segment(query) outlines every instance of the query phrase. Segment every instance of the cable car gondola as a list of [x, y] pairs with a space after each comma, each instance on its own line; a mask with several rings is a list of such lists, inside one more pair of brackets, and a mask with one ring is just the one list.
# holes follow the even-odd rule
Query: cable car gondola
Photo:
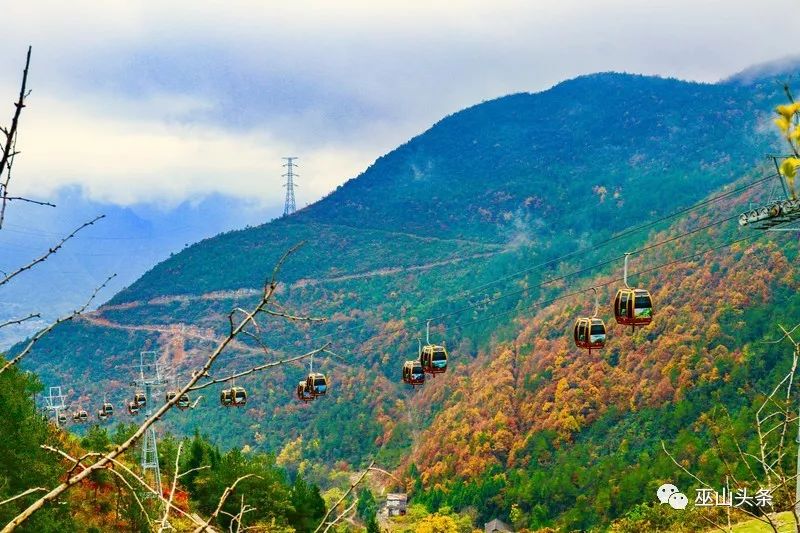
[[235, 387], [235, 386], [231, 389], [232, 401], [232, 405], [237, 407], [244, 406], [247, 402], [247, 395], [246, 390], [242, 387]]
[[147, 399], [145, 393], [142, 391], [136, 391], [134, 395], [134, 401], [139, 408], [143, 407], [147, 404]]
[[104, 401], [103, 406], [102, 404], [101, 410], [107, 418], [108, 417], [112, 417], [114, 413], [114, 408], [112, 404], [110, 402]]
[[62, 413], [59, 413], [57, 417], [57, 418], [59, 425], [62, 425], [66, 423], [67, 422], [67, 418], [66, 414]]
[[313, 394], [307, 389], [307, 381], [303, 380], [298, 383], [297, 387], [296, 392], [298, 399], [305, 403], [313, 401], [315, 398]]
[[306, 390], [310, 392], [315, 397], [321, 396], [326, 394], [328, 387], [328, 382], [326, 376], [321, 373], [312, 373], [307, 376], [306, 383]]
[[101, 408], [102, 409], [98, 409], [97, 413], [98, 419], [102, 420], [100, 421], [105, 421], [108, 417], [103, 409]]
[[421, 362], [418, 360], [410, 360], [405, 362], [403, 366], [402, 377], [404, 383], [414, 386], [419, 385], [423, 385], [425, 381], [425, 374]]
[[[313, 354], [309, 360], [309, 373], [305, 381], [305, 385], [304, 394], [310, 394], [315, 398], [325, 395], [329, 389], [329, 384], [325, 374], [313, 371]], [[298, 390], [298, 396], [300, 393]]]
[[442, 345], [435, 345], [430, 343], [429, 336], [429, 332], [430, 320], [428, 320], [426, 327], [426, 345], [420, 348], [420, 362], [425, 373], [429, 373], [433, 375], [446, 372], [447, 367], [447, 353], [446, 348]]
[[627, 274], [628, 258], [631, 253], [625, 253], [624, 279], [625, 287], [618, 290], [614, 300], [614, 312], [617, 323], [623, 325], [630, 326], [635, 330], [635, 326], [643, 326], [651, 323], [653, 314], [653, 307], [651, 295], [647, 290], [629, 287], [627, 280]]
[[247, 395], [246, 390], [242, 387], [234, 386], [228, 389], [223, 389], [220, 394], [220, 403], [226, 407], [239, 407], [244, 406], [247, 402]]
[[133, 401], [129, 401], [127, 405], [127, 409], [130, 415], [135, 416], [139, 413], [139, 407], [136, 402], [132, 400]]
[[[180, 395], [180, 396], [175, 404], [176, 407], [181, 410], [185, 410], [189, 408], [191, 403], [188, 394], [185, 393]], [[178, 395], [178, 391], [170, 391], [166, 393], [166, 401], [169, 402], [173, 400]]]
[[74, 411], [72, 416], [73, 422], [82, 423], [86, 422], [88, 419], [88, 414], [86, 410], [80, 409], [75, 411]]
[[220, 402], [222, 406], [227, 407], [231, 406], [233, 401], [232, 398], [232, 394], [231, 389], [223, 389], [220, 393]]
[[589, 350], [590, 354], [592, 349], [599, 349], [604, 347], [606, 339], [606, 328], [603, 320], [598, 317], [599, 304], [597, 290], [593, 286], [592, 290], [595, 296], [595, 303], [594, 314], [590, 317], [582, 317], [577, 319], [574, 326], [574, 340], [577, 347]]

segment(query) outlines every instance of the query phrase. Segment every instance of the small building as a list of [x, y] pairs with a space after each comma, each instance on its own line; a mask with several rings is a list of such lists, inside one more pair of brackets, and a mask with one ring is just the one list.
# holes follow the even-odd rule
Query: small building
[[498, 519], [495, 519], [485, 524], [485, 533], [515, 533], [511, 526]]
[[405, 515], [407, 511], [407, 494], [403, 493], [388, 493], [384, 509], [384, 513], [386, 517], [400, 516]]

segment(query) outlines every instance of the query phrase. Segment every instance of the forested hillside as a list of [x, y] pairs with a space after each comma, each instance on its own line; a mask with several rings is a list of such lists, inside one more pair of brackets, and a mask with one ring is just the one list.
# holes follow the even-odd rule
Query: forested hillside
[[[130, 398], [134, 364], [141, 350], [157, 350], [176, 375], [184, 377], [228, 331], [227, 313], [234, 307], [251, 305], [277, 258], [295, 242], [307, 243], [283, 268], [278, 299], [285, 310], [329, 319], [323, 323], [272, 321], [267, 325], [268, 357], [257, 344], [241, 338], [220, 361], [226, 369], [245, 369], [271, 358], [299, 354], [330, 341], [333, 353], [314, 361], [332, 379], [329, 395], [308, 405], [295, 401], [293, 389], [307, 370], [300, 363], [239, 381], [251, 394], [246, 409], [220, 408], [217, 389], [207, 389], [197, 409], [167, 414], [161, 428], [189, 435], [199, 426], [223, 449], [246, 447], [276, 454], [285, 466], [322, 485], [337, 471], [352, 471], [370, 458], [406, 477], [415, 498], [430, 508], [475, 509], [479, 519], [501, 516], [525, 526], [568, 525], [577, 529], [611, 522], [650, 497], [654, 483], [673, 474], [657, 447], [662, 438], [702, 448], [706, 436], [689, 431], [715, 401], [737, 409], [749, 406], [748, 394], [763, 388], [783, 361], [780, 348], [754, 349], [754, 343], [772, 335], [775, 320], [800, 320], [795, 240], [785, 235], [720, 246], [758, 232], [737, 228], [734, 214], [766, 198], [776, 181], [759, 181], [771, 171], [763, 157], [780, 141], [769, 125], [770, 111], [783, 98], [774, 82], [703, 84], [624, 74], [598, 74], [564, 82], [543, 93], [506, 96], [456, 113], [385, 156], [324, 199], [290, 217], [202, 241], [163, 262], [94, 313], [59, 327], [41, 342], [25, 362], [45, 383], [69, 386], [71, 404], [89, 407], [106, 397], [121, 407]], [[651, 288], [657, 309], [654, 324], [633, 334], [613, 327], [607, 348], [587, 354], [572, 347], [569, 328], [578, 313], [589, 311], [590, 295], [578, 295], [539, 309], [534, 305], [600, 283], [604, 316], [622, 268], [621, 253], [647, 248], [633, 258], [632, 272], [659, 267], [633, 280]], [[451, 354], [449, 371], [414, 392], [399, 383], [401, 362], [414, 356], [427, 318], [433, 318], [431, 337], [446, 341]], [[732, 195], [676, 217], [661, 218], [703, 199], [733, 191]]]

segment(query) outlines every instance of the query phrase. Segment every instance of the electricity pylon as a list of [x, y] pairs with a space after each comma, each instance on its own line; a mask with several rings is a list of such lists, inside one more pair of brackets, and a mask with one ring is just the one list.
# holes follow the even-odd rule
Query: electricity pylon
[[[145, 351], [140, 353], [139, 377], [131, 382], [131, 385], [144, 390], [146, 401], [146, 408], [145, 417], [150, 418], [153, 413], [154, 393], [164, 387], [168, 382], [163, 374], [161, 365], [158, 361], [158, 354], [154, 351]], [[152, 487], [158, 494], [162, 494], [162, 489], [157, 447], [157, 442], [154, 425], [151, 425], [146, 431], [144, 436], [140, 463], [143, 474], [143, 479], [147, 480], [148, 476], [153, 478]], [[146, 496], [153, 496], [152, 493]]]
[[55, 422], [57, 427], [60, 427], [59, 415], [61, 411], [66, 409], [65, 402], [65, 397], [62, 393], [61, 386], [50, 386], [48, 396], [44, 397], [46, 404], [45, 408], [49, 411], [53, 411], [55, 415]]
[[286, 160], [286, 164], [281, 165], [287, 168], [287, 172], [281, 176], [287, 179], [286, 183], [284, 185], [286, 188], [286, 192], [285, 207], [283, 215], [286, 216], [290, 215], [296, 211], [294, 187], [295, 187], [294, 178], [300, 176], [293, 171], [297, 166], [294, 162], [298, 157], [285, 157], [281, 159]]

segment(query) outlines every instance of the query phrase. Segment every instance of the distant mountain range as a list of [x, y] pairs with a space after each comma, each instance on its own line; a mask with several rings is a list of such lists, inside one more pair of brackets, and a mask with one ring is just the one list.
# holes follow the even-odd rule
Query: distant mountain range
[[[541, 288], [542, 280], [586, 267], [732, 214], [767, 196], [768, 186], [616, 240], [611, 247], [592, 247], [618, 233], [768, 173], [764, 156], [780, 142], [770, 126], [770, 111], [783, 95], [769, 76], [743, 74], [715, 85], [616, 73], [582, 76], [536, 94], [512, 94], [455, 113], [386, 155], [325, 198], [287, 218], [203, 240], [160, 262], [88, 317], [57, 328], [25, 362], [47, 384], [67, 384], [72, 404], [93, 405], [104, 393], [120, 407], [130, 395], [131, 366], [142, 349], [157, 349], [172, 370], [185, 376], [227, 329], [226, 313], [235, 306], [247, 306], [280, 255], [298, 241], [307, 243], [284, 267], [279, 303], [298, 312], [328, 317], [328, 323], [312, 326], [274, 321], [264, 326], [274, 356], [301, 353], [330, 339], [337, 354], [314, 362], [332, 378], [330, 395], [307, 406], [295, 401], [292, 390], [305, 371], [299, 364], [240, 381], [252, 394], [246, 409], [226, 410], [217, 405], [217, 390], [208, 391], [197, 410], [169, 414], [163, 425], [186, 433], [198, 427], [226, 447], [247, 445], [280, 453], [284, 463], [323, 483], [330, 471], [360, 464], [375, 453], [383, 465], [409, 474], [414, 496], [430, 506], [475, 507], [481, 517], [509, 516], [512, 502], [521, 502], [529, 524], [558, 523], [581, 529], [619, 517], [647, 498], [652, 473], [663, 474], [667, 466], [654, 458], [659, 437], [672, 440], [710, 406], [713, 392], [736, 397], [731, 379], [744, 391], [747, 371], [755, 381], [768, 379], [773, 368], [746, 357], [744, 345], [768, 335], [774, 313], [766, 303], [780, 300], [787, 315], [800, 314], [796, 293], [798, 278], [784, 271], [797, 254], [782, 244], [745, 246], [716, 252], [685, 269], [678, 267], [635, 280], [653, 287], [657, 306], [655, 323], [632, 336], [615, 327], [610, 347], [589, 357], [569, 344], [571, 320], [589, 308], [588, 298], [565, 300], [538, 312], [532, 305], [619, 274], [617, 261]], [[401, 362], [415, 355], [426, 318], [440, 316], [432, 325], [432, 337], [446, 341], [451, 353], [451, 368], [416, 392], [399, 383]], [[637, 258], [643, 268], [707, 248], [739, 234], [735, 221]], [[257, 347], [245, 340], [220, 361], [226, 369], [242, 369], [264, 360]], [[628, 491], [624, 498], [597, 489], [622, 486]], [[580, 504], [580, 490], [595, 497]], [[745, 328], [737, 323], [743, 315], [752, 319]], [[566, 496], [559, 502], [554, 482]], [[129, 260], [118, 244], [119, 260]]]
[[227, 230], [260, 224], [280, 214], [278, 207], [264, 207], [257, 201], [250, 202], [218, 196], [167, 207], [136, 205], [127, 208], [88, 200], [78, 189], [63, 189], [51, 201], [57, 205], [56, 209], [15, 203], [7, 213], [7, 219], [0, 233], [0, 245], [3, 251], [0, 261], [0, 270], [8, 272], [25, 264], [42, 254], [81, 224], [100, 214], [107, 215], [102, 221], [81, 233], [42, 265], [20, 277], [0, 290], [0, 322], [42, 311], [44, 319], [19, 326], [0, 329], [0, 349], [5, 348], [63, 314], [81, 305], [104, 279], [115, 272], [118, 276], [100, 296], [97, 305], [136, 279], [154, 264], [167, 258], [190, 244]]

